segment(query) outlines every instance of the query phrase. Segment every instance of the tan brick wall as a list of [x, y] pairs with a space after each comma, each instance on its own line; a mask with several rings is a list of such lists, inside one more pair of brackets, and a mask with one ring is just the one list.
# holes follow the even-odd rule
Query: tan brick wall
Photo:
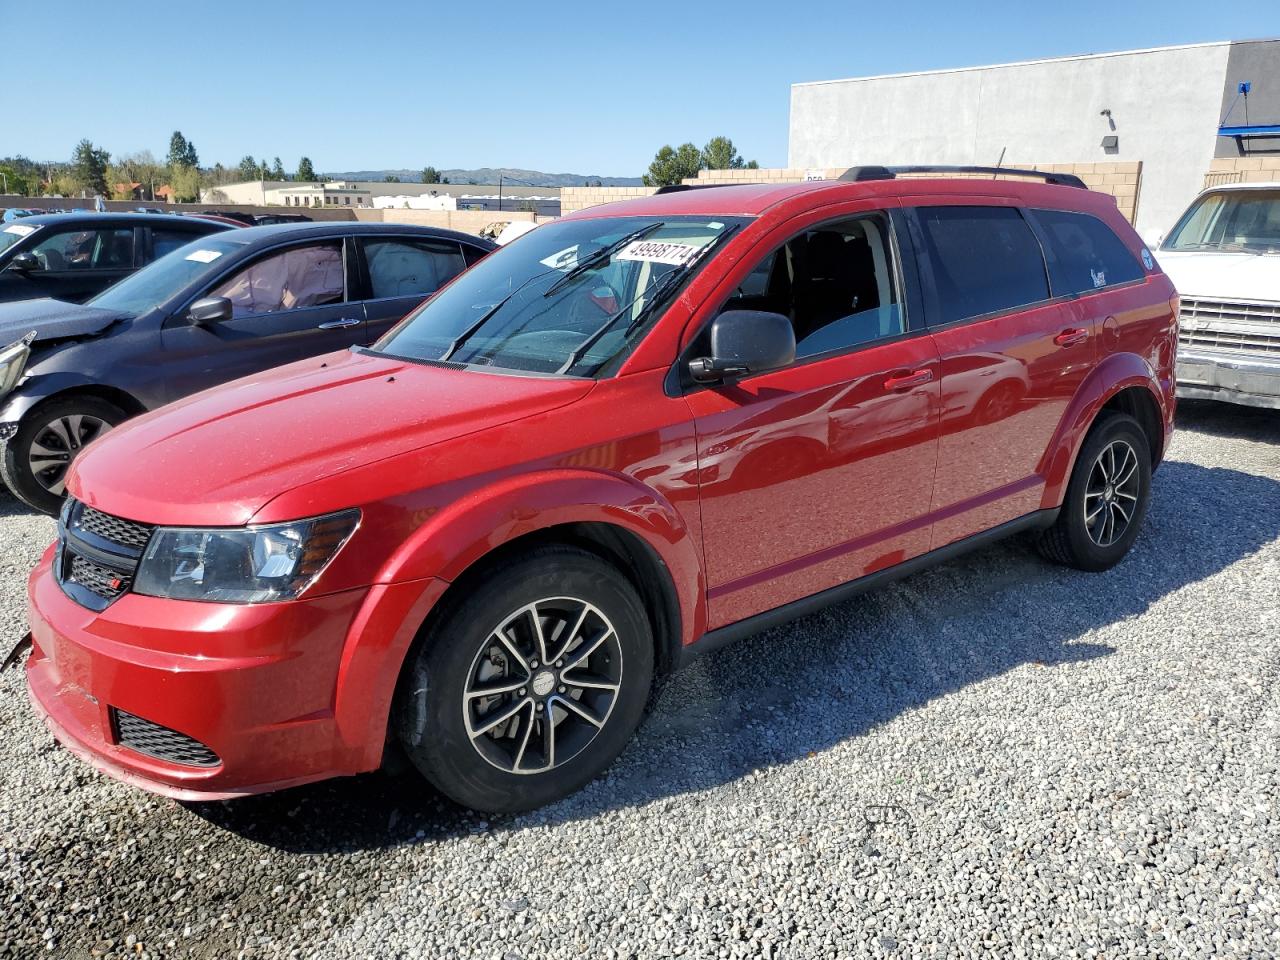
[[650, 196], [656, 192], [656, 188], [639, 186], [633, 187], [622, 186], [614, 187], [605, 187], [566, 187], [561, 189], [561, 214], [565, 215], [589, 207], [611, 202]]
[[1204, 188], [1230, 183], [1267, 182], [1280, 182], [1280, 154], [1267, 156], [1226, 158], [1218, 158], [1211, 161], [1210, 170], [1205, 174]]
[[[1042, 164], [1009, 162], [1005, 165], [1058, 173], [1070, 173], [1080, 177], [1091, 190], [1107, 194], [1114, 197], [1122, 214], [1132, 223], [1135, 219], [1140, 192], [1142, 165], [1141, 161], [1125, 162]], [[755, 169], [704, 170], [695, 177], [682, 181], [688, 185], [729, 185], [741, 183], [801, 183], [811, 170], [799, 168], [763, 168]], [[562, 214], [589, 206], [652, 194], [655, 188], [631, 187], [571, 188], [562, 190]], [[825, 168], [821, 172], [826, 179], [837, 179], [847, 168]], [[989, 179], [988, 174], [950, 174], [955, 177], [975, 179]], [[908, 177], [936, 176], [936, 174], [909, 174]], [[1001, 179], [1020, 179], [1015, 177], [1005, 177]]]

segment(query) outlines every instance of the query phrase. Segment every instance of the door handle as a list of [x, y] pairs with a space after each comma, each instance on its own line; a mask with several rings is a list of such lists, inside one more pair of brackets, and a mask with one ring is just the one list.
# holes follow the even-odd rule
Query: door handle
[[1088, 339], [1089, 333], [1088, 329], [1078, 328], [1068, 328], [1058, 333], [1054, 338], [1054, 343], [1062, 347], [1077, 345], [1084, 342]]
[[318, 329], [325, 330], [344, 328], [358, 325], [363, 322], [356, 318], [343, 318], [341, 319], [324, 322], [318, 325]]
[[935, 378], [931, 369], [921, 369], [906, 373], [893, 375], [887, 378], [884, 383], [884, 389], [892, 391], [909, 389], [929, 383]]

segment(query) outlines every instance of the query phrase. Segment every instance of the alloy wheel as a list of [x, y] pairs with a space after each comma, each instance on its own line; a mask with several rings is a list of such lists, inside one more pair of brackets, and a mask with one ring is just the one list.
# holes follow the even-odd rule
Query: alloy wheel
[[1141, 479], [1137, 454], [1127, 440], [1117, 439], [1108, 444], [1101, 452], [1092, 466], [1084, 494], [1084, 514], [1086, 529], [1092, 542], [1098, 547], [1109, 547], [1125, 534], [1136, 511]]
[[112, 425], [102, 418], [86, 414], [71, 414], [50, 420], [34, 437], [28, 453], [28, 466], [33, 477], [44, 489], [57, 496], [64, 495], [67, 470], [71, 463], [86, 445], [109, 431]]
[[599, 608], [583, 600], [567, 596], [537, 600], [505, 616], [491, 632], [470, 666], [462, 706], [466, 732], [474, 748], [491, 765], [513, 774], [541, 774], [568, 762], [591, 743], [608, 722], [622, 684], [622, 648], [612, 623]]

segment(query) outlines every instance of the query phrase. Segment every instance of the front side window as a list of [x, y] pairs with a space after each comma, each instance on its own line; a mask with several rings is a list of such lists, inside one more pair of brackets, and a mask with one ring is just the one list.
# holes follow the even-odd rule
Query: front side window
[[926, 253], [931, 265], [939, 303], [939, 315], [932, 322], [944, 324], [1015, 309], [1047, 300], [1050, 296], [1044, 259], [1034, 234], [1018, 210], [1006, 207], [949, 206], [917, 208]]
[[1092, 215], [1050, 210], [1035, 210], [1034, 214], [1048, 240], [1050, 251], [1049, 267], [1055, 296], [1066, 293], [1083, 294], [1109, 286], [1140, 280], [1144, 275], [1141, 266], [1123, 243], [1107, 225]]
[[1280, 253], [1280, 189], [1248, 189], [1210, 193], [1197, 200], [1171, 232], [1161, 249], [1177, 251], [1200, 251], [1247, 252], [1267, 254]]
[[434, 292], [466, 268], [459, 246], [455, 243], [423, 240], [393, 239], [365, 240], [363, 245], [371, 288], [371, 297], [375, 299], [417, 295], [425, 296]]
[[846, 349], [905, 332], [905, 319], [895, 281], [893, 256], [887, 223], [882, 217], [864, 217], [821, 226], [798, 235], [759, 262], [722, 309], [761, 310], [785, 315], [794, 323], [798, 359]]
[[408, 317], [374, 346], [374, 351], [408, 359], [438, 361], [547, 374], [596, 376], [636, 343], [659, 312], [689, 277], [705, 264], [711, 250], [745, 221], [740, 218], [665, 218], [632, 216], [563, 220], [541, 226], [516, 242], [492, 253]]
[[41, 269], [51, 271], [131, 268], [133, 263], [133, 228], [93, 229], [55, 232], [38, 243], [30, 251], [36, 256]]
[[266, 257], [241, 270], [209, 292], [210, 297], [223, 297], [231, 301], [235, 318], [342, 302], [346, 298], [341, 243], [335, 241], [292, 248]]

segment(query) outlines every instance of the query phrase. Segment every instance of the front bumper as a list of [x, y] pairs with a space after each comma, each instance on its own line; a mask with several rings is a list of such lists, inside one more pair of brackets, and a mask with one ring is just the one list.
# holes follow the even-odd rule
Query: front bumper
[[[149, 790], [181, 800], [226, 799], [373, 769], [383, 747], [345, 734], [335, 717], [339, 679], [349, 659], [348, 638], [370, 621], [364, 603], [378, 588], [360, 588], [309, 600], [257, 605], [230, 605], [173, 601], [127, 593], [99, 614], [83, 607], [66, 596], [52, 574], [52, 547], [31, 574], [27, 588], [33, 647], [26, 666], [30, 697], [59, 742], [104, 773]], [[203, 766], [176, 763], [133, 749], [120, 741], [116, 711], [123, 711], [199, 742], [216, 754], [216, 762]]]
[[1280, 409], [1280, 356], [1274, 359], [1254, 356], [1236, 355], [1183, 348], [1179, 350], [1177, 360], [1177, 395], [1184, 398], [1217, 400], [1258, 407]]

